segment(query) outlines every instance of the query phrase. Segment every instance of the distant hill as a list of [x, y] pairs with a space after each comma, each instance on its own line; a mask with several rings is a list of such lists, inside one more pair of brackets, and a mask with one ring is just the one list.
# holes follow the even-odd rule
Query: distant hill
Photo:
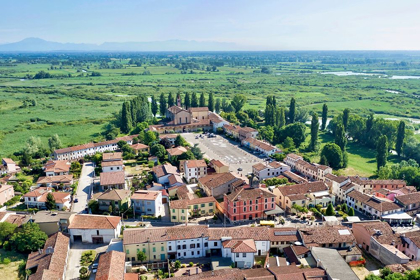
[[106, 42], [99, 45], [92, 44], [63, 43], [48, 41], [38, 38], [27, 38], [22, 41], [0, 45], [0, 52], [39, 52], [62, 51], [227, 51], [240, 50], [241, 48], [234, 43], [206, 41], [201, 42], [197, 41], [175, 40], [144, 42]]

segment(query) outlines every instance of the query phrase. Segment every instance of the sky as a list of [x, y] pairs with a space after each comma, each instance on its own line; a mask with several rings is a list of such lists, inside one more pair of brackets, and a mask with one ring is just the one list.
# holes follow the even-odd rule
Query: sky
[[36, 37], [55, 42], [88, 43], [100, 44], [104, 42], [139, 42], [177, 40], [213, 41], [235, 43], [239, 49], [248, 50], [420, 50], [420, 0], [388, 1], [353, 0], [349, 1], [331, 0], [256, 0], [252, 1], [244, 0], [104, 0], [0, 0], [0, 44], [15, 42], [30, 37]]

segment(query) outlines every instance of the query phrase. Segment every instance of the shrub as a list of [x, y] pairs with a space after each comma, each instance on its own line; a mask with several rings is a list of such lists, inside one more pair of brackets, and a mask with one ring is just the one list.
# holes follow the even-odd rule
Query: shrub
[[147, 276], [143, 275], [141, 275], [140, 278], [140, 280], [147, 280]]
[[194, 263], [193, 262], [189, 262], [189, 266], [192, 267], [194, 266]]
[[10, 264], [11, 261], [10, 258], [6, 258], [8, 257], [4, 258], [2, 261], [2, 264], [6, 265]]
[[96, 251], [90, 250], [83, 252], [81, 257], [80, 264], [83, 266], [87, 266], [91, 264], [96, 256]]

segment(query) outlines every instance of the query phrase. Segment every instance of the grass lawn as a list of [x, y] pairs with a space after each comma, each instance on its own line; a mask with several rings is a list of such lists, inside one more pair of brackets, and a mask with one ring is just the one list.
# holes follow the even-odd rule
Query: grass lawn
[[0, 255], [2, 259], [8, 257], [11, 261], [12, 262], [6, 265], [4, 264], [0, 264], [0, 269], [1, 279], [24, 279], [23, 277], [19, 277], [19, 265], [22, 261], [26, 261], [27, 257], [26, 255], [15, 252], [7, 251], [0, 249]]

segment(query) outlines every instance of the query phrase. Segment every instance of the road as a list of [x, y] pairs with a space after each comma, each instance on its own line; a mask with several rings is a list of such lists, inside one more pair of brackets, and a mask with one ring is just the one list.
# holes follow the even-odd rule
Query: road
[[92, 180], [94, 176], [94, 166], [92, 162], [87, 162], [83, 164], [83, 165], [81, 173], [76, 194], [76, 197], [73, 197], [78, 199], [78, 203], [73, 203], [72, 208], [72, 212], [75, 212], [80, 213], [84, 211], [86, 207], [88, 201], [90, 197]]

